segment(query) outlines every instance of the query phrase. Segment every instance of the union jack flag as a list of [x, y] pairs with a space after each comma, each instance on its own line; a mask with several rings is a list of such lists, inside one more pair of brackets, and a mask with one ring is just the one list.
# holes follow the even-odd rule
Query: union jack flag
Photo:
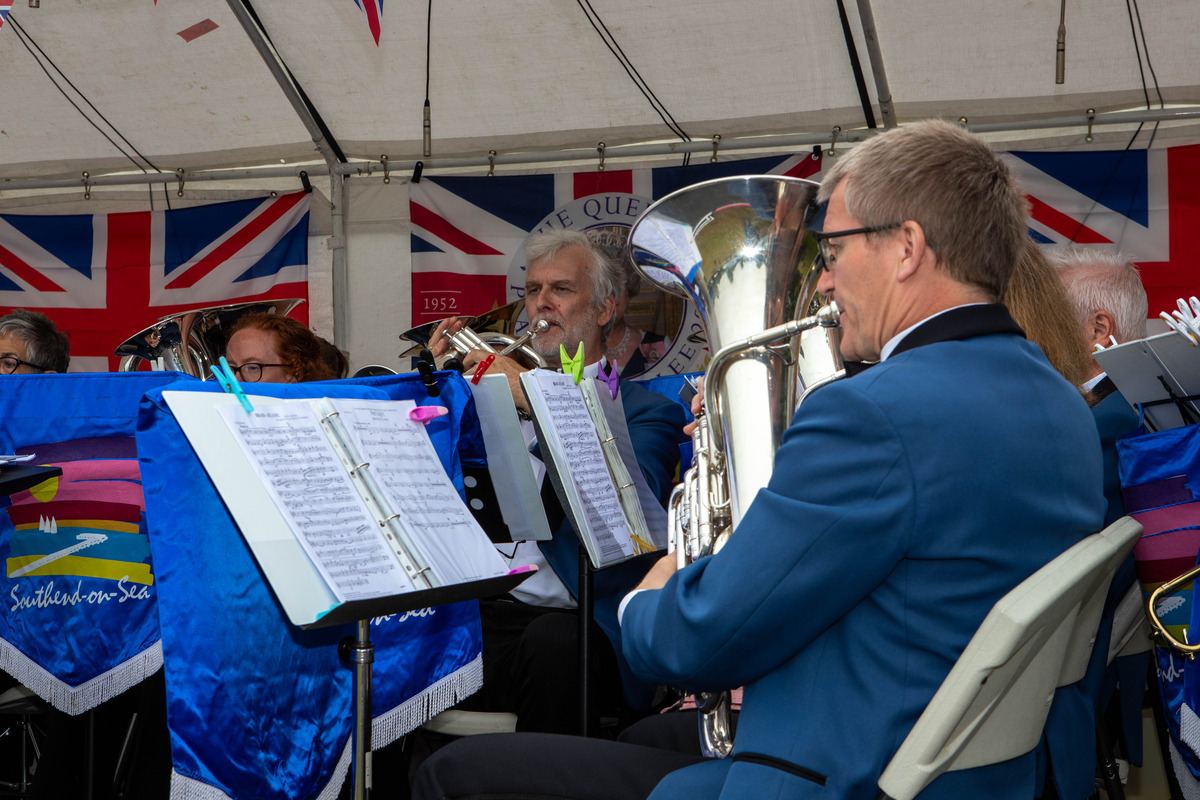
[[0, 0], [0, 27], [2, 27], [11, 9], [12, 4], [11, 0]]
[[[310, 196], [299, 192], [273, 197], [206, 205], [178, 210], [59, 216], [0, 215], [0, 315], [18, 307], [42, 311], [71, 335], [72, 371], [107, 371], [117, 368], [116, 348], [129, 337], [164, 316], [191, 309], [247, 301], [307, 297], [307, 236]], [[307, 313], [303, 304], [295, 315], [304, 322]]]
[[419, 325], [452, 315], [478, 315], [523, 296], [523, 281], [513, 263], [523, 252], [524, 240], [534, 231], [547, 228], [629, 227], [651, 201], [694, 183], [728, 176], [766, 174], [813, 177], [820, 173], [820, 156], [807, 155], [761, 158], [666, 168], [517, 176], [427, 178], [410, 185], [412, 272], [412, 325]]
[[1014, 152], [1004, 155], [1031, 202], [1030, 229], [1035, 239], [1047, 243], [1074, 243], [1123, 250], [1139, 265], [1148, 297], [1150, 317], [1176, 308], [1176, 300], [1200, 293], [1197, 276], [1200, 265], [1200, 197], [1195, 190], [1200, 183], [1200, 145], [1151, 150], [1084, 152]]
[[376, 44], [378, 47], [381, 31], [381, 21], [383, 0], [354, 0], [356, 5], [363, 11], [366, 16], [368, 23]]

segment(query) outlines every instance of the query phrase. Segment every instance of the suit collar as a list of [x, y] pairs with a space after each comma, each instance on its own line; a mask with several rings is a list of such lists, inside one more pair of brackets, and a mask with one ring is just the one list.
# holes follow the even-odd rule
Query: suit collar
[[1116, 385], [1110, 377], [1106, 376], [1091, 388], [1091, 392], [1096, 402], [1099, 402], [1117, 390]]
[[891, 356], [922, 346], [944, 341], [962, 340], [991, 334], [1014, 334], [1024, 337], [1024, 332], [1012, 318], [1007, 308], [1001, 304], [976, 304], [951, 309], [920, 324], [901, 341], [892, 352]]

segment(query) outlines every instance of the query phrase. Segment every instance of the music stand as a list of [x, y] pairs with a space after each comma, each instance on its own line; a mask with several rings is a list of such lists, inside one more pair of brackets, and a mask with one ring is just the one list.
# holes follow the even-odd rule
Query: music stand
[[61, 476], [63, 472], [60, 467], [24, 465], [10, 465], [0, 467], [0, 496], [8, 496], [32, 487], [50, 478]]

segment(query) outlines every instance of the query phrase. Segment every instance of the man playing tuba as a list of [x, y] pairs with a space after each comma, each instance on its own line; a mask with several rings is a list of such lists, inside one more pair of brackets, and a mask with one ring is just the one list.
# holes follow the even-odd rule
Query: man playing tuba
[[[680, 799], [858, 798], [876, 795], [876, 780], [994, 603], [1051, 559], [1103, 524], [1100, 445], [1087, 406], [997, 303], [1021, 254], [1025, 231], [1024, 201], [1007, 168], [984, 143], [955, 124], [927, 121], [887, 131], [841, 157], [824, 176], [820, 199], [827, 203], [823, 233], [816, 234], [826, 264], [818, 288], [841, 308], [843, 358], [877, 364], [818, 390], [800, 406], [776, 456], [774, 471], [723, 550], [678, 570], [673, 556], [659, 561], [622, 608], [622, 642], [631, 666], [646, 679], [711, 691], [746, 686], [733, 756], [714, 761], [611, 742], [574, 742], [543, 737], [474, 737], [446, 748], [424, 765], [415, 785], [417, 798], [533, 796]], [[1033, 794], [1034, 762], [1032, 754], [1002, 764], [940, 776], [921, 797], [1023, 798]], [[570, 769], [532, 769], [545, 763], [570, 763]]]

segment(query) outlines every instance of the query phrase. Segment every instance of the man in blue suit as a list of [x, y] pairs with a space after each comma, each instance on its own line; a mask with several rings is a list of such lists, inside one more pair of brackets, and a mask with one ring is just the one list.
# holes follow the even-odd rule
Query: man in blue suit
[[[571, 756], [571, 784], [553, 767], [521, 777], [493, 766], [467, 783], [451, 774], [475, 743], [427, 763], [416, 783], [417, 798], [461, 797], [483, 788], [489, 797], [525, 796], [664, 798], [861, 798], [875, 795], [877, 779], [995, 601], [1076, 541], [1100, 528], [1103, 517], [1099, 441], [1086, 404], [997, 303], [1020, 255], [1025, 235], [1024, 203], [1006, 167], [984, 143], [952, 123], [925, 122], [891, 130], [853, 149], [826, 172], [820, 195], [828, 207], [819, 241], [826, 265], [818, 288], [841, 308], [842, 354], [847, 361], [876, 361], [875, 367], [816, 391], [797, 412], [776, 456], [774, 473], [722, 550], [677, 572], [672, 559], [660, 560], [622, 607], [622, 642], [633, 670], [653, 681], [711, 691], [746, 686], [733, 756], [706, 761], [617, 743], [591, 743], [594, 760]], [[998, 766], [941, 776], [922, 797], [1022, 798], [1034, 795], [1033, 753]], [[550, 737], [515, 737], [492, 750], [501, 764], [553, 746]]]
[[[548, 485], [543, 492], [555, 536], [540, 546], [532, 542], [499, 548], [514, 566], [537, 564], [539, 572], [508, 596], [483, 601], [481, 608], [484, 626], [484, 689], [464, 704], [463, 708], [517, 713], [517, 730], [559, 733], [580, 733], [578, 643], [578, 614], [573, 610], [578, 593], [579, 541]], [[615, 318], [617, 299], [622, 291], [623, 273], [601, 247], [579, 231], [555, 230], [533, 235], [527, 241], [526, 308], [531, 320], [545, 320], [550, 327], [530, 344], [552, 369], [560, 366], [560, 346], [573, 355], [582, 342], [586, 376], [594, 378]], [[594, 575], [594, 608], [597, 697], [605, 707], [646, 710], [654, 685], [635, 678], [622, 654], [616, 611], [621, 598], [644, 576], [650, 564], [644, 559], [636, 559], [601, 570]], [[623, 381], [620, 396], [635, 455], [648, 487], [661, 503], [666, 501], [678, 463], [685, 415], [682, 406], [636, 385]], [[486, 371], [507, 375], [519, 411], [529, 411], [518, 377], [526, 369], [511, 358], [495, 357]], [[445, 352], [443, 331], [462, 326], [458, 320], [446, 320], [431, 338], [435, 358]], [[469, 375], [489, 355], [476, 349], [462, 359]]]
[[[1120, 722], [1120, 739], [1125, 757], [1136, 764], [1141, 764], [1142, 742], [1141, 709], [1150, 652], [1117, 658], [1110, 666], [1106, 662], [1115, 608], [1136, 581], [1135, 562], [1131, 553], [1112, 580], [1091, 662], [1082, 681], [1057, 692], [1047, 720], [1045, 733], [1051, 778], [1059, 800], [1080, 800], [1093, 796], [1096, 773], [1095, 715], [1104, 714], [1116, 687]], [[1090, 353], [1096, 345], [1104, 346], [1147, 338], [1148, 301], [1137, 267], [1124, 253], [1092, 247], [1071, 245], [1044, 249], [1048, 261], [1056, 269], [1075, 307]], [[1105, 526], [1124, 515], [1116, 446], [1116, 438], [1135, 431], [1140, 425], [1139, 415], [1093, 358], [1089, 358], [1090, 369], [1081, 388], [1090, 394], [1091, 409], [1100, 438], [1103, 462], [1103, 488], [1107, 507], [1104, 522]]]

